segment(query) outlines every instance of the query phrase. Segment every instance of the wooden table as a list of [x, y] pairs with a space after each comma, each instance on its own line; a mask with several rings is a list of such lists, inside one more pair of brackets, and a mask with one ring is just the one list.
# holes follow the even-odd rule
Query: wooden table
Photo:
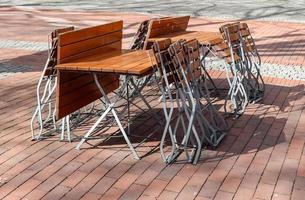
[[100, 72], [111, 73], [126, 74], [140, 76], [148, 73], [152, 71], [152, 63], [155, 64], [154, 56], [152, 51], [148, 50], [139, 50], [135, 51], [127, 50], [122, 50], [120, 51], [113, 52], [102, 54], [98, 54], [92, 55], [82, 58], [76, 59], [67, 63], [57, 65], [56, 69], [60, 71], [70, 71], [93, 72]]
[[[115, 105], [119, 98], [118, 94], [113, 102], [107, 97], [107, 93], [119, 88], [117, 75], [125, 75], [126, 77], [124, 82], [120, 89], [120, 91], [128, 87], [129, 82], [133, 81], [132, 77], [137, 76], [139, 77], [151, 74], [153, 73], [153, 67], [156, 63], [152, 50], [140, 50], [136, 51], [124, 50], [118, 50], [118, 51], [101, 54], [96, 54], [76, 59], [63, 64], [56, 65], [59, 75], [58, 83], [59, 87], [57, 97], [57, 102], [61, 102], [63, 98], [68, 99], [66, 92], [60, 89], [64, 82], [66, 77], [70, 78], [74, 76], [82, 75], [87, 72], [88, 76], [93, 75], [95, 86], [91, 85], [94, 83], [85, 84], [82, 88], [86, 90], [76, 89], [74, 93], [81, 94], [81, 98], [85, 99], [88, 97], [93, 97], [92, 100], [96, 99], [96, 90], [100, 93], [99, 96], [105, 98], [105, 105], [106, 109], [96, 122], [84, 136], [76, 148], [79, 149], [82, 144], [88, 139], [91, 134], [101, 121], [105, 118], [107, 114], [111, 112], [115, 119], [129, 147], [135, 158], [139, 159], [139, 158], [132, 145], [120, 121], [120, 118], [115, 109]], [[65, 108], [57, 107], [60, 117], [72, 112], [71, 109], [63, 113], [59, 111]], [[81, 106], [75, 101], [70, 101], [69, 106], [75, 104], [76, 108], [73, 108], [73, 110]], [[86, 81], [90, 79], [86, 76], [83, 80]], [[137, 93], [141, 92], [139, 88], [135, 88], [138, 90]], [[144, 103], [151, 109], [147, 102]], [[73, 87], [73, 83], [69, 86]], [[95, 90], [91, 90], [90, 88], [94, 88]], [[86, 103], [90, 102], [90, 98], [87, 102]]]
[[193, 39], [197, 39], [201, 45], [206, 45], [204, 46], [210, 45], [210, 42], [215, 40], [220, 39], [222, 40], [221, 36], [218, 32], [200, 31], [182, 31], [180, 32], [176, 32], [158, 36], [156, 37], [152, 37], [148, 38], [148, 43], [152, 43], [158, 41], [166, 39], [171, 39], [173, 43], [174, 42], [175, 42], [182, 39], [189, 40]]

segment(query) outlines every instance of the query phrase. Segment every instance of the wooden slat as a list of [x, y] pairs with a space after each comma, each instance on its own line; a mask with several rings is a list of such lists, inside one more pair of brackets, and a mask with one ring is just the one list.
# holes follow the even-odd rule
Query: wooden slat
[[[70, 114], [91, 103], [102, 96], [95, 83], [91, 74], [81, 73], [77, 73], [70, 71], [79, 69], [86, 70], [90, 70], [91, 65], [96, 61], [96, 54], [100, 59], [106, 54], [110, 52], [116, 54], [120, 54], [122, 46], [122, 30], [123, 26], [122, 21], [96, 26], [60, 34], [58, 38], [58, 61], [59, 65], [56, 67], [59, 71], [58, 78], [56, 100], [56, 117], [59, 119]], [[100, 83], [107, 94], [119, 87], [119, 76], [110, 73], [104, 74], [102, 73], [98, 75]], [[67, 66], [62, 64], [67, 62]], [[63, 71], [65, 70], [71, 70], [69, 71]]]
[[[60, 119], [65, 116], [76, 111], [84, 106], [89, 104], [102, 96], [95, 84], [95, 83], [91, 74], [83, 74], [74, 79], [71, 80], [71, 76], [72, 72], [60, 71], [58, 78], [57, 90], [56, 101], [56, 118]], [[117, 75], [109, 74], [100, 74], [99, 77], [100, 83], [104, 88], [106, 93], [108, 93], [119, 87], [119, 78]], [[73, 84], [73, 88], [68, 87]]]
[[114, 22], [86, 28], [81, 29], [63, 34], [60, 35], [60, 41], [59, 45], [62, 46], [68, 45], [69, 44], [78, 42], [83, 40], [87, 40], [94, 37], [99, 36], [100, 36], [114, 32], [119, 31], [123, 29], [123, 21], [116, 21], [118, 22]]
[[185, 31], [187, 27], [187, 24], [179, 24], [175, 25], [162, 27], [155, 29], [151, 29], [150, 33], [150, 37], [154, 37], [170, 33], [176, 32]]
[[237, 33], [231, 33], [233, 34], [229, 34], [229, 37], [231, 42], [235, 42], [239, 40], [240, 39], [240, 35]]
[[217, 51], [221, 51], [229, 48], [227, 44], [226, 43], [222, 43], [220, 44], [215, 45], [214, 44], [213, 49]]
[[122, 43], [121, 39], [120, 41], [119, 41], [109, 44], [96, 48], [88, 50], [84, 52], [80, 52], [80, 53], [63, 59], [58, 62], [59, 64], [71, 62], [81, 58], [84, 58], [88, 56], [93, 55], [103, 54], [109, 52], [113, 52], [117, 51], [117, 52], [121, 51]]
[[[100, 91], [96, 90], [93, 92], [89, 94], [91, 95], [86, 95], [82, 97], [82, 100], [77, 101], [64, 107], [61, 107], [58, 111], [57, 109], [56, 118], [58, 120], [64, 117], [73, 112], [78, 110], [78, 108], [81, 108], [89, 104], [86, 102], [93, 102], [99, 98], [101, 97]], [[105, 91], [112, 91], [116, 89], [118, 85], [117, 85], [112, 84], [105, 87], [104, 86]]]
[[[230, 64], [232, 63], [232, 59], [230, 55], [229, 57], [225, 57], [226, 62]], [[234, 54], [234, 61], [236, 62], [240, 60], [240, 57], [238, 55]]]
[[240, 32], [242, 36], [242, 37], [246, 37], [250, 35], [250, 34], [249, 30], [241, 30]]
[[64, 33], [69, 31], [73, 31], [74, 29], [74, 27], [72, 26], [68, 27], [66, 27], [54, 30], [51, 34], [51, 37], [54, 38], [58, 37], [59, 34]]
[[159, 27], [171, 26], [179, 24], [188, 24], [189, 22], [190, 16], [182, 16], [178, 17], [169, 17], [157, 19], [153, 19], [152, 22], [153, 20], [152, 27], [150, 28], [154, 29], [161, 28]]
[[57, 66], [57, 69], [63, 70], [78, 71], [102, 72], [111, 73], [109, 72], [118, 73], [132, 73], [128, 70], [141, 65], [143, 69], [136, 71], [136, 75], [141, 75], [140, 72], [147, 71], [151, 70], [152, 66], [151, 61], [155, 64], [154, 56], [150, 51], [144, 50], [138, 50], [134, 51], [127, 52], [123, 51], [115, 53], [110, 53], [102, 55], [92, 55], [88, 57], [78, 59], [69, 63], [64, 63]]
[[147, 59], [143, 60], [143, 62], [138, 65], [138, 66], [130, 68], [129, 70], [128, 68], [128, 73], [140, 75], [149, 71], [150, 69], [147, 68], [148, 65], [156, 65], [156, 62], [154, 57], [151, 57], [151, 59]]
[[190, 16], [185, 16], [181, 17], [176, 17], [163, 19], [157, 20], [152, 20], [149, 33], [149, 38], [154, 37], [165, 34], [174, 32], [185, 31], [187, 28], [189, 22]]
[[207, 42], [211, 45], [216, 45], [222, 43], [223, 43], [223, 39], [221, 38], [217, 38], [215, 39], [210, 40]]
[[[73, 84], [78, 85], [77, 90], [76, 88], [70, 89], [67, 87], [61, 88], [61, 93], [59, 93], [60, 97], [62, 101], [61, 106], [65, 106], [71, 104], [72, 104], [80, 99], [85, 95], [83, 94], [89, 94], [89, 95], [94, 91], [99, 89], [96, 86], [95, 82], [91, 74], [86, 74], [84, 75], [87, 80], [85, 83], [80, 79], [75, 80]], [[102, 87], [111, 84], [115, 84], [115, 82], [119, 81], [119, 76], [113, 74], [109, 74], [102, 76], [104, 77], [99, 76], [100, 83]]]
[[107, 34], [84, 40], [78, 42], [63, 46], [60, 49], [60, 55], [59, 59], [63, 59], [76, 54], [79, 54], [86, 51], [110, 44], [120, 41], [122, 38], [122, 30], [121, 30]]

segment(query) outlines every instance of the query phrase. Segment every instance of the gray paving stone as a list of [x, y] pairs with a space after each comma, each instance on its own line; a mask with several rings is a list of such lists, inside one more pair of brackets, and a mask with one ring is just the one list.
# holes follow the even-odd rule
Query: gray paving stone
[[[260, 69], [262, 76], [281, 78], [295, 80], [305, 80], [305, 67], [301, 66], [290, 66], [274, 64], [266, 63], [262, 63], [262, 65]], [[223, 64], [223, 61], [220, 61], [216, 60], [206, 66], [207, 69], [212, 69], [216, 70], [225, 71], [225, 70], [227, 66]]]
[[21, 65], [12, 64], [8, 63], [0, 63], [0, 79], [3, 79], [20, 73], [24, 73], [30, 71], [34, 68], [33, 66]]
[[12, 40], [1, 40], [0, 38], [0, 49], [3, 48], [21, 49], [33, 51], [43, 51], [48, 50], [48, 46], [47, 43], [43, 42], [26, 41]]

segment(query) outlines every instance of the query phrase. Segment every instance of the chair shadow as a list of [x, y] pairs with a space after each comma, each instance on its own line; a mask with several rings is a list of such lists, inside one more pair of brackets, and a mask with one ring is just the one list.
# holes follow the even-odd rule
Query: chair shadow
[[[217, 152], [225, 151], [225, 156], [216, 154], [212, 156], [208, 156], [202, 155], [200, 162], [208, 162], [217, 159], [227, 158], [239, 154], [246, 154], [251, 153], [254, 151], [262, 151], [278, 144], [286, 142], [285, 134], [282, 130], [288, 119], [284, 118], [271, 117], [276, 112], [286, 112], [286, 107], [291, 107], [293, 102], [300, 98], [304, 88], [303, 84], [291, 87], [266, 84], [266, 89], [268, 93], [268, 96], [273, 96], [273, 98], [266, 97], [263, 101], [255, 105], [255, 109], [264, 111], [265, 118], [260, 115], [262, 114], [248, 114], [247, 112], [237, 119], [228, 118], [228, 122], [231, 128], [228, 132], [226, 136], [217, 148], [206, 147], [202, 152], [206, 150]], [[132, 121], [129, 128], [130, 132], [129, 136], [132, 144], [136, 147], [136, 151], [140, 151], [142, 158], [159, 151], [159, 146], [163, 131], [164, 125], [159, 125], [157, 121], [146, 113], [139, 112]], [[117, 129], [111, 133], [102, 141], [90, 143], [90, 139], [86, 148], [109, 148], [130, 150], [126, 147], [126, 143], [120, 131]], [[165, 122], [162, 108], [158, 105], [159, 108], [155, 108], [152, 110], [160, 116], [161, 121]], [[221, 97], [215, 100], [216, 105], [215, 107], [220, 110], [222, 106], [223, 98]], [[103, 135], [103, 131], [97, 130], [94, 135], [95, 139], [101, 140], [101, 135]], [[167, 134], [165, 146], [170, 146], [171, 142]], [[286, 98], [285, 102], [276, 99], [283, 95]], [[178, 138], [182, 138], [184, 132], [180, 131], [178, 133]], [[278, 129], [272, 129], [274, 124], [280, 126]], [[233, 140], [235, 145], [234, 145], [228, 149]], [[216, 84], [224, 82], [220, 80], [217, 80]], [[224, 112], [220, 114], [224, 116]], [[124, 129], [127, 133], [127, 128]]]
[[48, 52], [46, 51], [40, 51], [35, 53], [14, 57], [16, 58], [5, 59], [1, 59], [0, 62], [1, 69], [0, 73], [17, 73], [36, 72], [40, 72], [42, 71], [46, 61]]

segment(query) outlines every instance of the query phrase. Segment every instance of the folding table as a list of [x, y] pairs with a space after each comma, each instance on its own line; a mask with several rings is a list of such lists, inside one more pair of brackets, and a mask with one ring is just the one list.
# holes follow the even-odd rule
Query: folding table
[[[127, 143], [135, 158], [138, 158], [138, 156], [129, 140], [127, 135], [121, 123], [118, 115], [115, 109], [115, 105], [119, 99], [119, 94], [112, 102], [107, 96], [107, 92], [113, 84], [115, 88], [117, 84], [116, 80], [112, 83], [106, 84], [102, 84], [100, 79], [98, 75], [102, 73], [102, 74], [109, 73], [109, 75], [122, 75], [126, 76], [123, 85], [121, 86], [121, 90], [125, 89], [129, 83], [133, 84], [131, 76], [141, 76], [146, 75], [152, 73], [152, 63], [154, 59], [149, 50], [140, 50], [138, 51], [123, 51], [115, 53], [109, 53], [101, 55], [97, 55], [89, 56], [85, 58], [78, 59], [74, 61], [68, 63], [62, 64], [57, 65], [57, 69], [60, 76], [64, 73], [66, 77], [68, 73], [73, 73], [75, 76], [75, 73], [89, 73], [93, 76], [95, 84], [105, 100], [106, 108], [103, 114], [99, 118], [96, 122], [91, 128], [85, 135], [77, 146], [78, 149], [86, 140], [94, 130], [99, 123], [105, 118], [108, 113], [112, 112], [113, 115]], [[59, 79], [59, 84], [61, 83], [61, 79]], [[137, 88], [139, 93], [141, 91]], [[90, 93], [86, 94], [90, 96]], [[57, 111], [60, 113], [60, 110]]]
[[[154, 57], [150, 50], [142, 50], [134, 51], [122, 49], [122, 36], [123, 22], [119, 21], [111, 23], [73, 31], [59, 35], [58, 60], [58, 64], [56, 67], [58, 74], [56, 93], [56, 120], [60, 119], [97, 100], [103, 98], [105, 106], [103, 114], [98, 119], [88, 132], [84, 136], [76, 148], [78, 149], [88, 138], [101, 121], [106, 117], [108, 113], [112, 114], [124, 138], [135, 158], [139, 158], [132, 145], [123, 127], [115, 107], [116, 102], [122, 97], [118, 93], [112, 102], [108, 97], [107, 94], [119, 89], [119, 93], [125, 90], [128, 84], [132, 84], [136, 89], [137, 95], [140, 96], [148, 108], [151, 109], [148, 103], [141, 94], [144, 85], [139, 88], [133, 83], [133, 77], [151, 76], [153, 73]], [[120, 87], [119, 75], [125, 76], [124, 83]], [[130, 98], [127, 94], [127, 100], [132, 101], [134, 97]]]

